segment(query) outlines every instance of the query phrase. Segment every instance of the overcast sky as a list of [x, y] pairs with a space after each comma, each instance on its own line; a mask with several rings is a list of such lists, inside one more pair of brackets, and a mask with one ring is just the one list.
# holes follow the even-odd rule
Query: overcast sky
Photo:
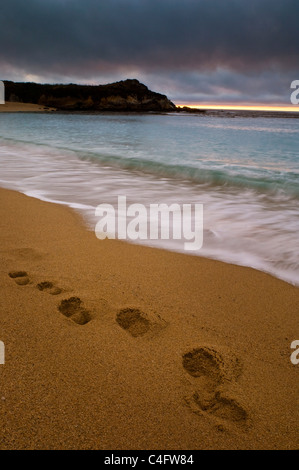
[[299, 0], [8, 0], [0, 3], [0, 79], [54, 83], [71, 82], [98, 84], [130, 78], [137, 78], [153, 90], [164, 93], [175, 102], [248, 103], [290, 104], [290, 83], [299, 77]]

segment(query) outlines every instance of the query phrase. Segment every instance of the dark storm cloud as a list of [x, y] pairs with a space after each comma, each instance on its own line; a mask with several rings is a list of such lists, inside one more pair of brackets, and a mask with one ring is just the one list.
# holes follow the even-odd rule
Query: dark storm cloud
[[[272, 70], [277, 80], [271, 81], [274, 88], [281, 80], [278, 75], [290, 72], [290, 77], [294, 79], [294, 71], [299, 70], [297, 37], [298, 31], [299, 0], [83, 0], [11, 0], [0, 4], [0, 73], [2, 78], [7, 78], [34, 74], [45, 79], [65, 81], [72, 77], [79, 81], [95, 80], [100, 76], [127, 76], [131, 73], [136, 76], [157, 74], [162, 77], [167, 75], [174, 88], [178, 81], [171, 79], [171, 74], [178, 74], [187, 88], [194, 75], [202, 73], [201, 81], [204, 86], [206, 72], [214, 74], [214, 80], [218, 81], [214, 88], [243, 90], [239, 79], [243, 73], [262, 75], [268, 70]], [[210, 82], [207, 86], [213, 94]]]

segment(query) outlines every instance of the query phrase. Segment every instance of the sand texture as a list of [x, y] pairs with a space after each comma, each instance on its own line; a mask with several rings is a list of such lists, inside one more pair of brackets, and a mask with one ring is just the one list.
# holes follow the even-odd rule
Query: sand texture
[[15, 192], [0, 189], [1, 246], [0, 251], [0, 339], [6, 346], [6, 364], [0, 366], [0, 449], [298, 449], [298, 367], [290, 362], [290, 343], [298, 337], [299, 289], [258, 271], [195, 257], [108, 240], [101, 241], [85, 228], [79, 216], [65, 207], [39, 201]]
[[4, 104], [0, 104], [0, 112], [50, 112], [55, 111], [55, 108], [51, 108], [41, 105], [29, 103], [11, 102], [7, 102]]

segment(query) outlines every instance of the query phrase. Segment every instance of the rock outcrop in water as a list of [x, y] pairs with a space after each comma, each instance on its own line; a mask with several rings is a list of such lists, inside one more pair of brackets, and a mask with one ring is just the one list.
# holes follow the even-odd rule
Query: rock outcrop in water
[[164, 95], [149, 90], [145, 85], [134, 79], [127, 80], [105, 85], [93, 86], [69, 84], [50, 85], [46, 84], [5, 82], [5, 89], [6, 101], [31, 103], [66, 111], [113, 111], [146, 112], [150, 111], [157, 112], [167, 112], [176, 111], [176, 106]]

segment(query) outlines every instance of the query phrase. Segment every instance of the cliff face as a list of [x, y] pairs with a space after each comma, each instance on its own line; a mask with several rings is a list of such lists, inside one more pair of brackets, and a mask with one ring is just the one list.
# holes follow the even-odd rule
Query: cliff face
[[71, 85], [46, 85], [31, 83], [23, 83], [5, 82], [5, 89], [6, 101], [17, 101], [37, 104], [50, 107], [54, 107], [60, 110], [73, 111], [154, 111], [159, 112], [163, 111], [170, 112], [176, 110], [176, 106], [164, 95], [151, 91], [137, 80], [128, 80], [117, 82], [112, 84], [95, 86]]

